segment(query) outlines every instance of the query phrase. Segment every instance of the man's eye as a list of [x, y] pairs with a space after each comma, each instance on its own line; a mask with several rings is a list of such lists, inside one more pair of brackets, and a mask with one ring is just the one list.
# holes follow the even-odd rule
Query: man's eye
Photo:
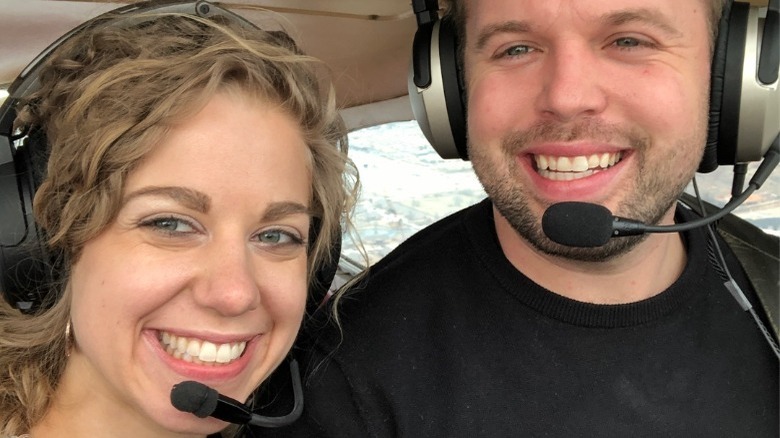
[[629, 49], [640, 47], [646, 45], [643, 42], [636, 38], [630, 37], [623, 37], [616, 39], [614, 43], [618, 48]]
[[504, 56], [508, 56], [510, 57], [517, 56], [521, 56], [529, 53], [533, 50], [529, 46], [523, 45], [517, 45], [511, 47], [504, 51]]

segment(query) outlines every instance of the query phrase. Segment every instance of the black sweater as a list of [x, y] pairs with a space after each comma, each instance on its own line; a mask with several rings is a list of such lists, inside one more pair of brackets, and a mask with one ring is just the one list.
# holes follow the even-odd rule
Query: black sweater
[[[342, 301], [343, 338], [332, 323], [309, 331], [301, 346], [307, 372], [304, 417], [293, 426], [272, 431], [280, 436], [337, 437], [778, 437], [778, 363], [749, 314], [741, 310], [708, 261], [705, 233], [700, 229], [684, 233], [689, 259], [683, 274], [669, 289], [649, 299], [625, 305], [596, 305], [574, 301], [541, 288], [515, 269], [503, 255], [496, 236], [490, 201], [485, 201], [434, 224], [409, 239], [371, 269], [366, 282]], [[725, 252], [732, 273], [753, 302], [755, 298], [730, 250]], [[678, 222], [692, 214], [678, 210]]]

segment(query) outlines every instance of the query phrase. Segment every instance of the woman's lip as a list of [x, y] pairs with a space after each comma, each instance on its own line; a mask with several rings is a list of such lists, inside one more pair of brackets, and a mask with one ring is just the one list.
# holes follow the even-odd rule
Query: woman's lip
[[179, 337], [183, 337], [220, 344], [240, 342], [248, 342], [260, 335], [258, 333], [250, 334], [223, 334], [209, 333], [176, 329], [163, 329], [149, 329], [157, 332], [158, 336], [163, 332]]
[[187, 361], [175, 358], [166, 352], [159, 340], [159, 332], [155, 330], [146, 330], [143, 334], [145, 341], [160, 360], [164, 364], [175, 373], [185, 379], [190, 379], [200, 381], [206, 383], [210, 382], [215, 383], [234, 378], [239, 375], [245, 370], [255, 354], [263, 335], [258, 335], [248, 341], [245, 349], [242, 355], [235, 360], [227, 364], [205, 365]]

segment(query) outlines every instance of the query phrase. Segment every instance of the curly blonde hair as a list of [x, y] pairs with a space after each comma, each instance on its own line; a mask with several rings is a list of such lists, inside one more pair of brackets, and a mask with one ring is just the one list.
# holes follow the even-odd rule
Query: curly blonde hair
[[85, 244], [108, 226], [118, 214], [126, 177], [177, 123], [198, 112], [215, 93], [228, 89], [279, 106], [297, 121], [310, 152], [312, 183], [311, 210], [320, 227], [315, 241], [310, 243], [308, 274], [311, 282], [322, 265], [335, 263], [332, 244], [340, 239], [342, 222], [348, 223], [359, 185], [356, 169], [347, 156], [346, 130], [336, 108], [333, 87], [323, 79], [324, 67], [318, 60], [302, 54], [286, 34], [262, 31], [234, 21], [206, 19], [182, 14], [139, 15], [133, 19], [103, 16], [59, 46], [41, 68], [39, 89], [27, 98], [16, 122], [17, 129], [29, 131], [42, 126], [50, 149], [45, 178], [34, 196], [34, 210], [37, 223], [45, 231], [50, 248], [63, 256], [60, 297], [53, 306], [35, 315], [23, 315], [5, 303], [0, 304], [0, 436], [24, 433], [43, 417], [66, 364], [65, 328], [69, 320], [70, 300], [66, 276]]

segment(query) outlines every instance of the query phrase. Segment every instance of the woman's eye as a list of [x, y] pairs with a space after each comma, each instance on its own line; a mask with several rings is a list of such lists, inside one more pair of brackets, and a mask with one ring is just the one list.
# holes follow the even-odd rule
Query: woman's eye
[[194, 227], [188, 222], [182, 219], [174, 217], [161, 217], [147, 220], [142, 223], [141, 226], [150, 228], [170, 234], [188, 233], [192, 233], [196, 231]]
[[278, 229], [273, 229], [269, 230], [264, 230], [257, 235], [257, 239], [261, 244], [277, 246], [286, 245], [302, 245], [304, 242], [302, 238], [290, 232]]

